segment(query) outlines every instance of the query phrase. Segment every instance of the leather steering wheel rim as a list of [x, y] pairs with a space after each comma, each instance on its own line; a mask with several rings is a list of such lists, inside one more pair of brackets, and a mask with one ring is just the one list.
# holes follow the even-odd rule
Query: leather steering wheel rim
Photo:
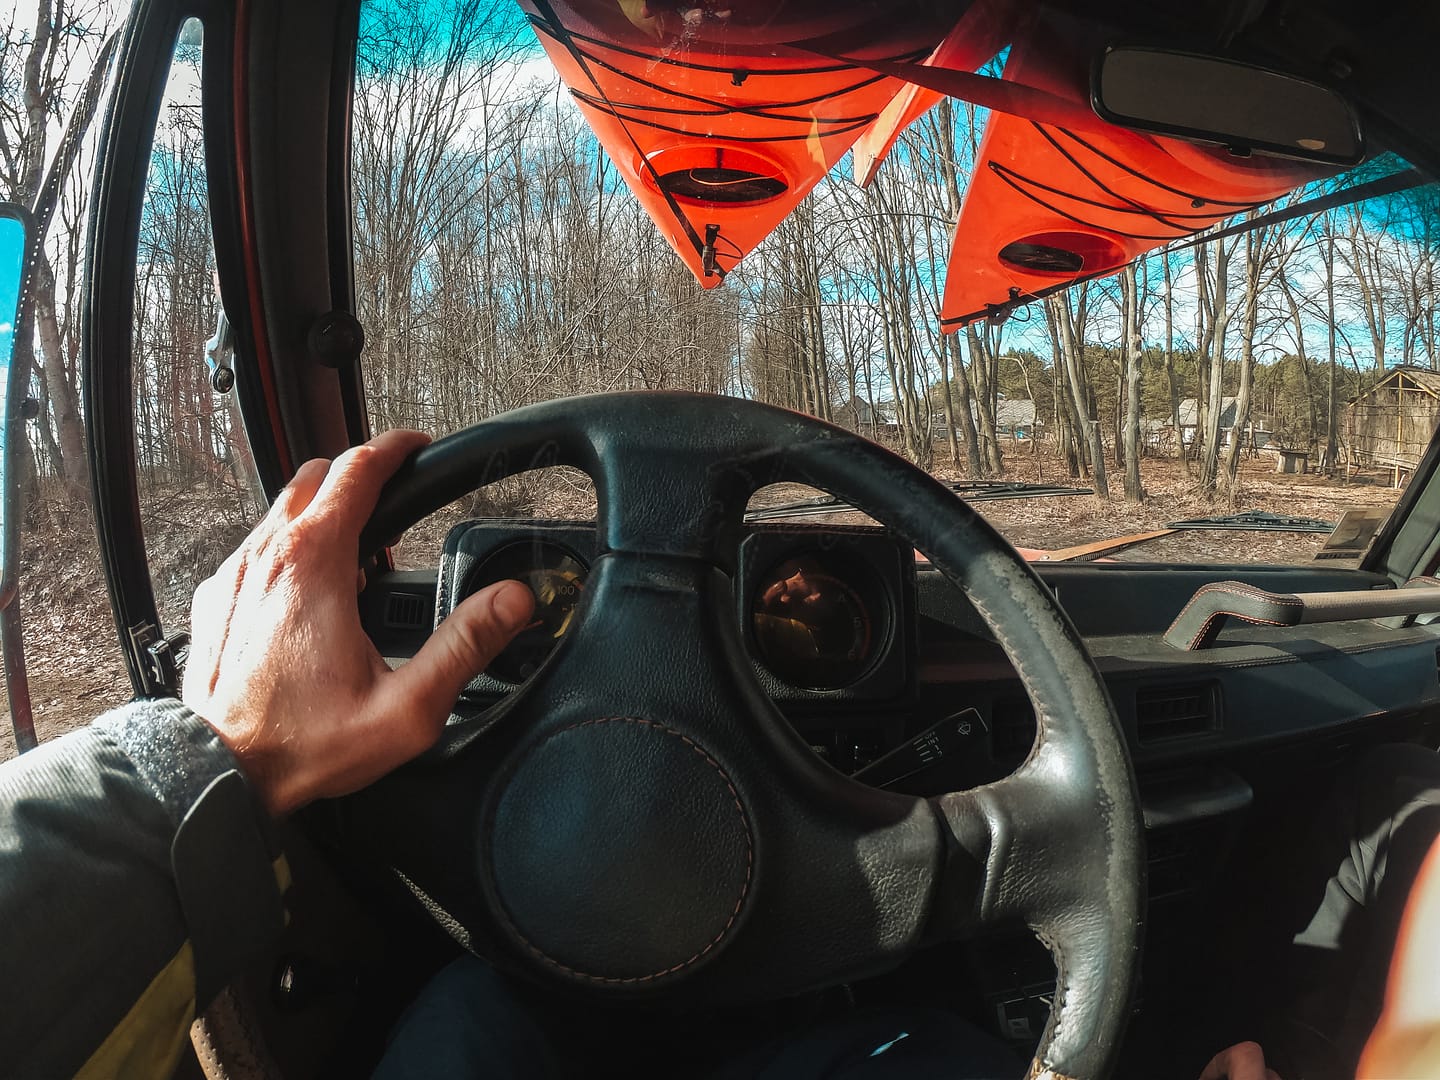
[[[925, 944], [972, 935], [997, 922], [1023, 921], [1050, 950], [1058, 972], [1052, 1011], [1028, 1074], [1088, 1080], [1110, 1073], [1124, 1032], [1139, 968], [1144, 900], [1143, 824], [1126, 742], [1104, 685], [1076, 630], [1031, 569], [975, 511], [927, 474], [873, 443], [811, 417], [747, 401], [688, 393], [635, 392], [548, 401], [487, 420], [420, 450], [388, 484], [361, 542], [364, 555], [427, 514], [484, 484], [540, 466], [576, 465], [596, 481], [598, 550], [580, 617], [540, 671], [480, 718], [452, 723], [436, 749], [338, 806], [342, 842], [388, 864], [465, 947], [531, 979], [626, 1000], [714, 1004], [779, 996], [887, 970]], [[1038, 735], [1030, 756], [1003, 781], [923, 800], [867, 788], [820, 764], [759, 689], [735, 624], [732, 576], [746, 501], [756, 489], [781, 480], [811, 484], [845, 498], [909, 542], [970, 599], [1010, 659], [1035, 708]]]

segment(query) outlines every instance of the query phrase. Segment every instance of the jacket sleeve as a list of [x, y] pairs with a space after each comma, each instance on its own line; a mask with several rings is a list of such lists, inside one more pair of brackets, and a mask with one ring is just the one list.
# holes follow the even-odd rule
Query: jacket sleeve
[[178, 701], [144, 701], [111, 712], [92, 725], [0, 766], [0, 1062], [7, 1077], [169, 1076], [179, 1061], [192, 1019], [258, 950], [270, 945], [284, 924], [281, 897], [289, 872], [273, 847], [266, 818], [247, 786], [235, 760], [207, 725]]

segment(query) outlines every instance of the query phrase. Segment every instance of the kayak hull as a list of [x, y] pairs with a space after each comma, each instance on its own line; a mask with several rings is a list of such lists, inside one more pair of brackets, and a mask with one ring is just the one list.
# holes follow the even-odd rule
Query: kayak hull
[[[948, 331], [1003, 312], [1012, 305], [1079, 280], [1113, 273], [1143, 254], [1277, 198], [1320, 174], [1313, 166], [1274, 157], [1237, 157], [1220, 148], [1145, 135], [1110, 125], [1090, 125], [1084, 132], [995, 112], [988, 121], [955, 231], [941, 310], [941, 326]], [[1016, 42], [1003, 77], [1085, 104], [1089, 78], [1084, 58], [1094, 51], [1053, 40]]]
[[[703, 286], [713, 287], [796, 207], [881, 113], [904, 83], [862, 67], [864, 59], [916, 61], [930, 54], [947, 29], [920, 5], [906, 18], [907, 7], [845, 8], [844, 19], [817, 3], [781, 6], [787, 16], [720, 28], [702, 24], [683, 34], [659, 18], [647, 18], [648, 6], [586, 0], [546, 3], [522, 0], [541, 43], [611, 160], [672, 247]], [[848, 59], [833, 59], [816, 49], [832, 49]]]

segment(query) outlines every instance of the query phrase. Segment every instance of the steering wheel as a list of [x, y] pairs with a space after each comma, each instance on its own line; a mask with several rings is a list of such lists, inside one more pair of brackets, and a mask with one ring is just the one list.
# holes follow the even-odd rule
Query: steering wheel
[[[972, 935], [997, 921], [1023, 921], [1051, 951], [1058, 971], [1052, 1011], [1028, 1075], [1086, 1080], [1109, 1073], [1127, 1020], [1141, 950], [1144, 836], [1126, 744], [1102, 681], [1074, 628], [1030, 569], [982, 517], [925, 473], [865, 439], [813, 418], [748, 401], [694, 394], [644, 391], [551, 401], [490, 419], [421, 449], [387, 486], [361, 544], [368, 553], [422, 517], [481, 485], [539, 466], [572, 465], [589, 473], [598, 488], [598, 551], [578, 620], [535, 675], [478, 719], [451, 722], [435, 749], [338, 807], [347, 842], [396, 870], [429, 910], [466, 948], [534, 981], [620, 999], [700, 1006], [773, 999], [889, 970], [925, 944]], [[1034, 704], [1039, 734], [1027, 760], [1005, 780], [923, 799], [869, 788], [827, 767], [788, 725], [757, 683], [735, 619], [734, 568], [747, 498], [762, 485], [800, 481], [840, 495], [914, 545], [974, 603], [1004, 649]]]

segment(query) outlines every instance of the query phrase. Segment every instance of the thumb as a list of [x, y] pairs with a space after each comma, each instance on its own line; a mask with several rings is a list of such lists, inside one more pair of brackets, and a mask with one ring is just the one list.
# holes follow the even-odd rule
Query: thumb
[[394, 688], [426, 717], [442, 719], [448, 715], [461, 690], [480, 673], [528, 622], [534, 609], [534, 598], [529, 588], [517, 581], [500, 581], [467, 598], [445, 619], [411, 661], [394, 673]]

